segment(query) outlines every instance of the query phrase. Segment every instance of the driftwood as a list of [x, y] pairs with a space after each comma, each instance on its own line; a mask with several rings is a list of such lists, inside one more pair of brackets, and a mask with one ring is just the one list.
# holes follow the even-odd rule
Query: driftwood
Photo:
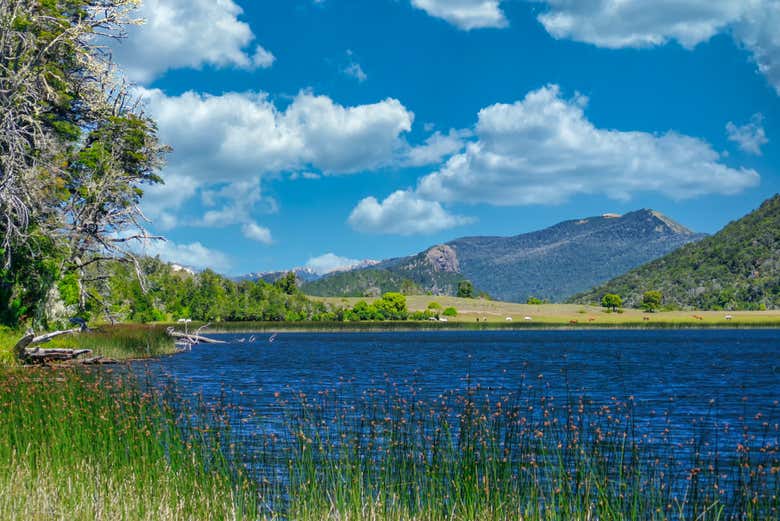
[[73, 349], [53, 349], [27, 348], [23, 354], [22, 361], [26, 363], [39, 364], [44, 364], [55, 361], [74, 361], [83, 355], [92, 354], [92, 350], [86, 349], [75, 350]]
[[22, 358], [25, 352], [25, 350], [29, 345], [33, 343], [35, 336], [34, 332], [32, 330], [28, 330], [28, 331], [16, 344], [13, 349], [14, 355], [18, 358]]
[[73, 328], [75, 329], [57, 331], [37, 336], [32, 340], [32, 344], [44, 343], [48, 342], [54, 338], [65, 335], [70, 334], [74, 334], [82, 331], [82, 328]]
[[84, 328], [73, 328], [75, 329], [56, 331], [36, 336], [32, 330], [28, 330], [26, 334], [21, 338], [13, 348], [15, 356], [23, 363], [28, 364], [44, 364], [55, 361], [76, 361], [79, 357], [93, 353], [88, 349], [43, 349], [35, 345], [46, 343], [57, 337], [69, 334], [79, 333]]
[[168, 334], [172, 337], [178, 339], [182, 339], [186, 342], [192, 344], [204, 343], [215, 344], [224, 344], [228, 342], [220, 340], [214, 339], [200, 335], [196, 333], [195, 334], [179, 332], [172, 329], [174, 328], [168, 328]]

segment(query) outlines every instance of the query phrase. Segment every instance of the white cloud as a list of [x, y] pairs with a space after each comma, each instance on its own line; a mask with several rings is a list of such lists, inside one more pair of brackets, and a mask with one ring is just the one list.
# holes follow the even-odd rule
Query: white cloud
[[368, 197], [359, 202], [350, 215], [348, 222], [355, 230], [367, 233], [407, 235], [428, 234], [471, 222], [472, 219], [450, 214], [437, 202], [423, 199], [412, 191], [399, 191], [393, 193], [380, 203], [375, 197]]
[[276, 60], [276, 57], [269, 51], [261, 46], [258, 45], [256, 49], [252, 59], [252, 63], [257, 67], [262, 68], [270, 68]]
[[562, 99], [558, 86], [553, 85], [529, 93], [523, 100], [510, 105], [496, 104], [480, 111], [476, 131], [478, 140], [469, 144], [465, 153], [454, 156], [440, 170], [421, 179], [417, 191], [424, 197], [445, 202], [455, 201], [504, 205], [545, 204], [561, 203], [578, 194], [603, 194], [616, 199], [627, 199], [637, 192], [658, 192], [676, 200], [711, 193], [734, 193], [758, 183], [758, 174], [752, 170], [730, 168], [719, 162], [720, 157], [707, 142], [670, 132], [660, 135], [638, 132], [624, 132], [596, 128], [584, 115], [585, 98], [578, 96], [571, 100]]
[[333, 253], [328, 253], [323, 255], [309, 259], [305, 266], [318, 274], [322, 275], [336, 271], [344, 271], [361, 264], [360, 260], [338, 256]]
[[780, 95], [780, 30], [780, 0], [754, 0], [750, 4], [753, 8], [748, 9], [742, 19], [734, 25], [733, 32], [738, 41], [752, 52], [753, 59], [756, 63], [759, 70], [775, 88], [776, 92]]
[[344, 74], [351, 77], [355, 79], [360, 83], [365, 82], [368, 78], [367, 74], [365, 73], [360, 64], [356, 63], [352, 63], [343, 70]]
[[265, 244], [272, 244], [273, 241], [271, 233], [268, 228], [260, 226], [253, 222], [247, 222], [242, 227], [242, 232], [246, 238]]
[[222, 208], [211, 210], [199, 221], [189, 221], [192, 225], [224, 226], [252, 222], [251, 213], [261, 204], [263, 211], [275, 211], [274, 201], [260, 194], [262, 176], [294, 171], [318, 170], [326, 174], [345, 174], [374, 169], [392, 164], [408, 146], [402, 135], [410, 130], [415, 115], [394, 99], [387, 99], [374, 104], [345, 107], [324, 96], [317, 96], [309, 92], [300, 92], [284, 110], [278, 110], [266, 93], [228, 93], [217, 96], [189, 92], [176, 96], [168, 96], [158, 89], [139, 89], [147, 110], [157, 122], [161, 140], [174, 146], [164, 173], [168, 186], [150, 189], [150, 197], [144, 201], [144, 209], [164, 225], [174, 226], [176, 211], [199, 190], [207, 193], [204, 202], [212, 201], [217, 194], [224, 201]]
[[482, 28], [499, 28], [506, 27], [508, 23], [500, 6], [500, 0], [411, 0], [412, 5], [423, 10], [432, 16], [443, 19], [461, 29], [468, 30]]
[[663, 7], [655, 3], [641, 0], [625, 0], [618, 2], [611, 0], [546, 0], [550, 10], [539, 15], [539, 20], [550, 34], [557, 38], [567, 38], [610, 48], [660, 46], [673, 38], [689, 49], [709, 39], [741, 15], [744, 9], [740, 1], [728, 0], [679, 0], [666, 3]]
[[780, 31], [780, 0], [677, 0], [660, 4], [644, 0], [536, 0], [549, 6], [538, 18], [550, 34], [556, 38], [566, 38], [608, 48], [643, 47], [662, 45], [673, 40], [690, 49], [723, 31], [730, 31], [737, 41], [751, 52], [759, 69], [780, 94]]
[[216, 96], [191, 92], [169, 97], [158, 89], [140, 91], [151, 115], [158, 122], [161, 139], [175, 147], [168, 168], [184, 172], [196, 179], [230, 181], [263, 174], [299, 170], [309, 167], [333, 174], [370, 170], [391, 163], [397, 151], [406, 145], [400, 135], [411, 130], [414, 115], [397, 100], [391, 98], [372, 104], [347, 107], [338, 104], [326, 96], [318, 96], [305, 91], [298, 94], [284, 111], [280, 111], [265, 93], [228, 93]]
[[162, 230], [170, 230], [178, 224], [176, 213], [186, 201], [194, 196], [198, 187], [198, 182], [186, 175], [171, 173], [165, 173], [164, 178], [165, 184], [149, 186], [144, 189], [143, 207], [148, 217]]
[[464, 153], [454, 156], [439, 170], [422, 178], [417, 186], [417, 196], [440, 202], [482, 203], [500, 205], [552, 204], [563, 202], [578, 194], [602, 194], [614, 199], [625, 200], [639, 192], [656, 192], [674, 199], [682, 199], [712, 193], [733, 194], [759, 183], [759, 176], [754, 170], [730, 168], [722, 163], [720, 155], [705, 141], [676, 133], [654, 134], [636, 131], [628, 132], [597, 128], [584, 115], [587, 98], [576, 96], [570, 100], [562, 98], [558, 86], [551, 85], [529, 93], [524, 99], [513, 104], [496, 104], [480, 111], [476, 128], [477, 140], [468, 144]]
[[179, 68], [199, 68], [206, 64], [218, 67], [232, 66], [247, 69], [270, 66], [273, 62], [273, 55], [258, 45], [251, 56], [251, 46], [255, 38], [248, 23], [237, 20], [243, 10], [232, 0], [144, 0], [136, 15], [145, 21], [144, 25], [129, 27], [127, 39], [110, 43], [116, 60], [123, 68], [130, 79], [142, 83], [148, 83], [166, 71]]
[[768, 143], [763, 126], [763, 115], [759, 113], [753, 115], [749, 123], [739, 126], [735, 125], [732, 121], [727, 123], [726, 128], [729, 140], [737, 143], [740, 149], [748, 153], [756, 155], [761, 155], [761, 148], [764, 144]]
[[210, 268], [216, 270], [227, 270], [230, 266], [230, 262], [227, 256], [223, 253], [206, 247], [199, 242], [184, 244], [179, 244], [167, 241], [147, 241], [140, 249], [145, 255], [154, 256], [159, 256], [162, 260], [198, 269]]
[[471, 131], [467, 130], [459, 130], [451, 129], [447, 135], [437, 131], [428, 138], [423, 145], [412, 147], [407, 151], [403, 164], [410, 166], [422, 166], [431, 164], [440, 163], [443, 159], [461, 151], [465, 144], [465, 139], [472, 135]]

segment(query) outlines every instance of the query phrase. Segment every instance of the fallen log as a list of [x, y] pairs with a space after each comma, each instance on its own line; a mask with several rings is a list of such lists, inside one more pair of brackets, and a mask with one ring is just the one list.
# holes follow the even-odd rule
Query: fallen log
[[13, 352], [16, 358], [22, 358], [25, 352], [25, 350], [29, 345], [33, 343], [35, 336], [34, 332], [32, 330], [28, 330], [28, 332], [14, 345]]
[[52, 339], [62, 335], [79, 333], [81, 330], [81, 328], [75, 328], [70, 330], [66, 330], [56, 331], [38, 336], [33, 338], [31, 344], [45, 343], [51, 341]]
[[226, 344], [227, 342], [220, 340], [210, 338], [195, 334], [190, 334], [169, 330], [168, 333], [171, 337], [184, 339], [189, 342], [195, 344], [199, 343], [222, 344]]
[[37, 348], [31, 349], [27, 348], [23, 354], [22, 359], [25, 362], [39, 363], [43, 364], [52, 361], [74, 361], [80, 356], [93, 353], [88, 349], [73, 350], [71, 349], [43, 349]]

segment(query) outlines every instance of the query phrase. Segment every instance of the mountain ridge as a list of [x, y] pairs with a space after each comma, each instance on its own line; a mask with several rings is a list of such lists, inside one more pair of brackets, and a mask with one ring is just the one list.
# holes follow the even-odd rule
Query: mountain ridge
[[330, 296], [357, 296], [367, 292], [399, 291], [402, 284], [435, 294], [454, 294], [460, 281], [467, 279], [478, 289], [502, 300], [524, 302], [529, 296], [557, 301], [583, 291], [669, 252], [684, 244], [704, 238], [668, 217], [651, 209], [641, 209], [624, 215], [608, 214], [564, 221], [544, 229], [511, 236], [470, 236], [435, 245], [417, 254], [384, 260], [371, 268], [327, 276], [303, 285], [303, 290], [313, 295]]
[[665, 305], [703, 309], [749, 309], [780, 308], [780, 193], [762, 202], [759, 207], [745, 216], [729, 223], [714, 235], [694, 244], [688, 244], [673, 252], [639, 267], [590, 290], [574, 296], [570, 301], [578, 303], [597, 302], [604, 293], [619, 293], [627, 306], [638, 306], [645, 291], [656, 290], [662, 292]]

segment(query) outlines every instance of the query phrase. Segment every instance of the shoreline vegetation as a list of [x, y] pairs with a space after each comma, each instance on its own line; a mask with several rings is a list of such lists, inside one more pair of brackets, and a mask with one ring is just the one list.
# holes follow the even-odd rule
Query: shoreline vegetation
[[720, 424], [716, 409], [690, 420], [689, 431], [675, 424], [668, 413], [658, 411], [656, 433], [648, 435], [637, 428], [632, 397], [596, 404], [581, 396], [554, 397], [537, 377], [514, 392], [471, 386], [426, 401], [416, 395], [416, 388], [391, 382], [349, 400], [330, 388], [308, 395], [291, 389], [275, 397], [274, 407], [285, 412], [281, 422], [272, 421], [267, 410], [245, 410], [227, 401], [207, 404], [198, 397], [185, 399], [174, 386], [119, 371], [67, 369], [6, 370], [0, 383], [0, 457], [0, 519], [141, 520], [239, 519], [244, 520], [350, 521], [375, 520], [402, 521], [584, 521], [592, 519], [703, 521], [760, 521], [776, 518], [780, 507], [780, 449], [776, 440], [778, 405], [755, 404], [739, 425]]
[[256, 497], [243, 469], [232, 463], [221, 445], [225, 430], [207, 411], [183, 409], [180, 402], [166, 400], [164, 390], [146, 390], [147, 386], [127, 371], [35, 368], [27, 370], [0, 368], [0, 470], [0, 518], [7, 520], [46, 519], [76, 521], [140, 521], [210, 519], [255, 519], [257, 510]]

